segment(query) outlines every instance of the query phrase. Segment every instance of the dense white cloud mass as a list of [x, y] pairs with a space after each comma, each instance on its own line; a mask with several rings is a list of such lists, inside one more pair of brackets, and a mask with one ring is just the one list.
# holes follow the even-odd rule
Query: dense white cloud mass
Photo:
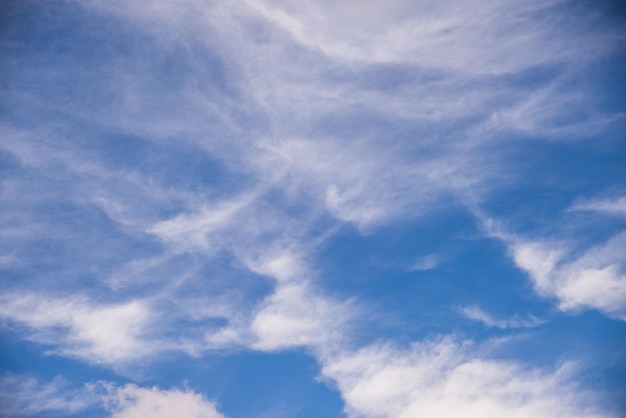
[[354, 315], [350, 310], [348, 306], [323, 295], [307, 282], [297, 278], [293, 282], [279, 282], [274, 293], [265, 301], [262, 307], [256, 314], [251, 324], [251, 329], [258, 339], [252, 347], [263, 350], [274, 350], [295, 347], [322, 347], [327, 350], [343, 343], [346, 336], [346, 328]]
[[151, 388], [144, 388], [131, 384], [120, 387], [116, 387], [109, 384], [104, 384], [105, 393], [102, 398], [106, 408], [111, 414], [111, 418], [143, 418], [147, 417], [162, 418], [178, 417], [183, 418], [225, 418], [218, 410], [215, 404], [207, 399], [202, 395], [189, 390], [172, 389], [168, 390], [162, 390], [155, 387]]
[[425, 417], [455, 417], [459, 416], [476, 418], [517, 417], [521, 418], [536, 417], [556, 418], [567, 417], [606, 417], [610, 416], [594, 410], [586, 396], [569, 382], [568, 376], [570, 365], [564, 365], [556, 371], [547, 371], [526, 369], [514, 362], [481, 357], [471, 345], [448, 338], [440, 340], [420, 342], [406, 349], [400, 349], [387, 345], [373, 345], [332, 360], [324, 365], [322, 374], [336, 382], [346, 402], [346, 411], [350, 417], [385, 417], [402, 418]]
[[139, 301], [110, 305], [100, 305], [84, 297], [76, 296], [65, 298], [56, 298], [42, 294], [7, 294], [2, 296], [0, 306], [0, 317], [18, 325], [28, 327], [28, 338], [51, 346], [54, 352], [72, 357], [76, 357], [91, 362], [113, 365], [139, 359], [151, 353], [154, 349], [142, 337], [147, 335], [146, 329], [150, 322], [150, 311], [147, 305]]
[[567, 247], [554, 244], [538, 242], [521, 242], [513, 244], [511, 250], [515, 263], [522, 269], [528, 272], [533, 281], [536, 291], [542, 295], [557, 298], [561, 310], [579, 310], [583, 308], [594, 308], [626, 321], [626, 267], [624, 257], [624, 248], [626, 248], [626, 233], [620, 233], [604, 244], [589, 249], [577, 256], [570, 255]]
[[[364, 330], [401, 297], [389, 291], [384, 305], [370, 307], [364, 295], [383, 293], [404, 279], [437, 275], [438, 282], [452, 281], [454, 256], [446, 243], [403, 258], [384, 246], [382, 263], [406, 276], [370, 277], [373, 263], [361, 260], [362, 268], [331, 272], [345, 289], [322, 279], [343, 260], [342, 246], [358, 246], [348, 236], [327, 264], [322, 255], [339, 231], [353, 233], [364, 247], [377, 245], [371, 235], [388, 227], [429, 245], [454, 229], [468, 241], [471, 227], [445, 226], [424, 233], [420, 222], [437, 224], [433, 217], [455, 210], [486, 228], [476, 233], [505, 242], [511, 258], [502, 257], [510, 273], [521, 269], [529, 276], [535, 292], [568, 313], [592, 309], [626, 322], [626, 233], [619, 224], [604, 243], [583, 241], [566, 226], [557, 234], [545, 226], [532, 234], [511, 225], [509, 234], [494, 230], [492, 217], [507, 225], [512, 198], [529, 184], [544, 183], [543, 173], [533, 174], [536, 147], [583, 143], [626, 119], [616, 106], [598, 106], [600, 98], [586, 73], [593, 65], [623, 47], [625, 32], [582, 3], [564, 0], [327, 1], [245, 0], [78, 0], [60, 3], [90, 23], [78, 30], [100, 39], [101, 55], [82, 57], [92, 44], [37, 50], [9, 63], [25, 77], [10, 93], [18, 112], [35, 117], [0, 122], [1, 156], [9, 174], [1, 178], [2, 197], [0, 268], [15, 275], [1, 285], [0, 316], [4, 330], [44, 346], [52, 354], [110, 368], [119, 373], [161, 360], [165, 354], [201, 357], [244, 350], [267, 353], [301, 349], [318, 361], [321, 377], [339, 390], [349, 417], [608, 418], [592, 394], [577, 386], [576, 370], [568, 364], [558, 368], [533, 367], [530, 359], [504, 359], [481, 343], [461, 342], [455, 337], [430, 338], [404, 330], [371, 338]], [[216, 403], [191, 390], [149, 388], [95, 384], [111, 417], [223, 417]], [[57, 379], [48, 385], [9, 376], [0, 381], [2, 398], [11, 398], [8, 416], [33, 415], [47, 411], [73, 413], [94, 404], [88, 392], [69, 396]], [[456, 285], [432, 289], [433, 312], [461, 306], [454, 315], [482, 323], [484, 332], [513, 333], [543, 324], [530, 308], [528, 316], [499, 317], [481, 301], [446, 302]], [[551, 216], [560, 221], [567, 213], [619, 218], [626, 213], [626, 197], [583, 200], [568, 195]], [[435, 320], [438, 335], [454, 335], [456, 325]], [[397, 336], [416, 342], [404, 349], [395, 344]], [[363, 274], [363, 291], [347, 275]], [[462, 268], [464, 282], [480, 281]], [[483, 271], [494, 283], [502, 272]], [[440, 312], [416, 317], [424, 321]], [[354, 258], [368, 257], [356, 249]]]

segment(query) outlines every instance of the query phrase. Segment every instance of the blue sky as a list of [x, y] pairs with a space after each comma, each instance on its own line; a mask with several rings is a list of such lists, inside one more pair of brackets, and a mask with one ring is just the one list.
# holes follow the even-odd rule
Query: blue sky
[[271, 417], [425, 418], [436, 417], [620, 417], [626, 410], [626, 98], [625, 14], [618, 1], [343, 1], [81, 0], [45, 1], [5, 1], [1, 15], [0, 184], [0, 417]]

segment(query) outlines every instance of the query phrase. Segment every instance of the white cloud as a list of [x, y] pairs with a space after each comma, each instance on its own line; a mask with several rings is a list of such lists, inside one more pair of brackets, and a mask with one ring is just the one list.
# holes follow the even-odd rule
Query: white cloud
[[68, 388], [68, 384], [62, 378], [58, 377], [47, 383], [42, 384], [36, 379], [29, 376], [6, 374], [0, 377], [0, 417], [27, 417], [50, 413], [68, 415], [81, 411], [93, 405], [97, 401], [87, 390], [75, 390]]
[[206, 340], [209, 346], [214, 347], [220, 344], [230, 345], [244, 344], [254, 349], [264, 351], [275, 351], [302, 347], [312, 349], [324, 348], [329, 350], [340, 345], [346, 340], [349, 323], [355, 318], [354, 307], [347, 302], [340, 301], [325, 294], [316, 287], [313, 273], [307, 264], [295, 251], [273, 251], [269, 250], [260, 258], [244, 260], [248, 268], [253, 272], [267, 277], [273, 280], [274, 290], [244, 319], [239, 318], [215, 334], [208, 334]]
[[426, 271], [436, 269], [441, 263], [441, 257], [435, 254], [432, 254], [419, 257], [413, 264], [408, 267], [408, 271]]
[[53, 352], [67, 356], [105, 365], [114, 365], [144, 358], [155, 350], [144, 338], [147, 334], [152, 319], [150, 309], [144, 302], [136, 300], [124, 303], [107, 305], [94, 303], [86, 297], [76, 296], [64, 298], [57, 298], [42, 294], [15, 294], [3, 295], [0, 305], [0, 317], [10, 322], [27, 328], [26, 338], [51, 346]]
[[342, 343], [346, 336], [347, 324], [354, 315], [345, 303], [341, 303], [323, 295], [310, 284], [304, 281], [297, 283], [279, 283], [274, 293], [268, 297], [262, 307], [256, 314], [251, 324], [251, 331], [256, 335], [257, 341], [253, 344], [254, 348], [261, 350], [275, 350], [298, 347], [322, 347], [328, 349]]
[[[463, 144], [456, 143], [448, 144], [446, 151], [427, 140], [425, 144], [407, 142], [402, 140], [389, 147], [381, 146], [381, 139], [370, 134], [365, 134], [361, 137], [335, 138], [331, 136], [277, 141], [269, 147], [267, 157], [259, 160], [258, 171], [265, 172], [270, 167], [279, 167], [286, 173], [278, 180], [278, 185], [288, 192], [293, 190], [310, 197], [337, 219], [355, 224], [364, 230], [403, 217], [417, 217], [431, 211], [439, 205], [443, 197], [447, 196], [454, 190], [473, 187], [480, 182], [482, 175], [472, 168], [471, 151], [466, 150], [462, 153]], [[421, 152], [427, 153], [428, 157], [422, 157]]]
[[[500, 136], [511, 131], [534, 137], [540, 136], [546, 140], [567, 140], [587, 138], [604, 130], [619, 121], [623, 121], [626, 116], [623, 112], [600, 114], [591, 105], [590, 97], [591, 92], [581, 88], [579, 90], [567, 88], [576, 76], [577, 72], [562, 72], [559, 76], [547, 83], [517, 96], [511, 102], [503, 101], [504, 105], [500, 106], [479, 124], [470, 128], [471, 134], [477, 137], [494, 137], [494, 133]], [[571, 117], [573, 108], [579, 113], [575, 119]]]
[[595, 308], [608, 315], [626, 320], [626, 267], [623, 256], [626, 245], [626, 232], [615, 236], [602, 245], [588, 249], [579, 256], [571, 255], [571, 251], [567, 246], [551, 243], [518, 240], [509, 244], [513, 258], [518, 267], [526, 271], [530, 276], [537, 292], [544, 296], [557, 298], [561, 310], [578, 310], [586, 308]]
[[[444, 1], [435, 5], [426, 1], [411, 2], [393, 1], [383, 7], [381, 3], [348, 1], [340, 4], [318, 1], [297, 5], [286, 1], [270, 2], [262, 0], [249, 0], [245, 2], [290, 35], [298, 43], [338, 59], [349, 59], [367, 63], [384, 62], [417, 62], [422, 65], [456, 71], [475, 73], [497, 73], [517, 71], [528, 66], [566, 61], [575, 58], [575, 51], [596, 44], [589, 26], [592, 19], [574, 14], [547, 13], [547, 9], [563, 6], [563, 2], [555, 1], [533, 3], [511, 0], [503, 2], [491, 1]], [[553, 36], [568, 31], [569, 37]], [[605, 46], [598, 44], [596, 54], [602, 51]], [[536, 15], [545, 15], [544, 19], [537, 19]]]
[[111, 418], [143, 418], [147, 417], [156, 418], [224, 418], [224, 415], [219, 412], [215, 403], [207, 399], [202, 395], [187, 389], [183, 390], [175, 388], [168, 390], [163, 390], [155, 387], [149, 388], [144, 388], [131, 384], [120, 387], [105, 383], [103, 387], [106, 393], [101, 396], [105, 407], [110, 413]]
[[[197, 215], [183, 216], [161, 223], [151, 230], [163, 240], [174, 247], [175, 251], [192, 251], [208, 256], [219, 250], [229, 251], [252, 273], [269, 279], [274, 288], [271, 293], [256, 304], [233, 306], [229, 308], [226, 316], [228, 324], [220, 328], [206, 332], [204, 338], [205, 349], [219, 349], [245, 346], [264, 351], [272, 351], [298, 347], [311, 347], [322, 344], [337, 344], [341, 338], [343, 329], [351, 314], [345, 304], [326, 296], [316, 288], [312, 272], [301, 254], [306, 253], [289, 237], [292, 233], [297, 235], [307, 228], [306, 218], [300, 222], [289, 220], [284, 214], [272, 210], [268, 212], [258, 200], [254, 200], [246, 207], [227, 204], [226, 216], [222, 216], [223, 212], [203, 211]], [[275, 236], [276, 229], [282, 226], [283, 230]]]
[[[298, 4], [283, 1], [207, 2], [193, 0], [184, 2], [79, 2], [122, 18], [151, 33], [170, 47], [191, 37], [232, 67], [228, 81], [245, 91], [248, 110], [232, 106], [233, 98], [219, 95], [219, 103], [192, 88], [179, 95], [169, 92], [188, 109], [179, 119], [187, 121], [189, 114], [227, 114], [232, 120], [249, 111], [262, 119], [261, 128], [243, 132], [239, 128], [215, 134], [212, 126], [196, 119], [184, 124], [194, 142], [228, 162], [229, 166], [268, 182], [286, 192], [294, 190], [310, 195], [336, 218], [365, 227], [398, 217], [417, 216], [435, 208], [443, 194], [460, 192], [498, 178], [498, 163], [488, 167], [482, 157], [493, 152], [475, 149], [501, 128], [531, 132], [558, 131], [566, 125], [579, 125], [560, 122], [565, 112], [586, 107], [581, 90], [574, 93], [566, 77], [556, 77], [537, 87], [502, 82], [485, 84], [485, 76], [517, 73], [537, 66], [580, 62], [580, 57], [591, 60], [614, 47], [620, 31], [594, 24], [596, 17], [580, 12], [568, 2], [552, 1], [539, 4], [520, 1], [447, 1], [442, 3], [393, 1], [381, 8], [377, 2], [332, 4], [321, 0]], [[397, 65], [413, 75], [397, 88], [385, 89], [362, 75], [380, 69], [380, 79], [388, 80], [380, 64]], [[373, 116], [379, 122], [425, 126], [409, 138], [382, 129], [372, 131], [368, 118]], [[152, 126], [156, 118], [139, 117], [116, 122], [122, 128], [161, 135], [168, 130]], [[119, 83], [132, 85], [136, 102], [156, 102], [145, 80], [134, 81], [127, 76]], [[330, 120], [350, 121], [350, 134], [324, 129]], [[155, 232], [174, 234], [175, 219], [155, 226]], [[202, 62], [195, 62], [187, 77], [194, 87]], [[202, 233], [193, 233], [188, 245], [206, 245]], [[109, 111], [114, 114], [137, 113], [123, 105]], [[213, 206], [205, 220], [217, 215]], [[589, 118], [604, 121], [606, 114]], [[158, 102], [171, 103], [171, 96]]]
[[582, 200], [575, 203], [568, 210], [577, 211], [587, 211], [598, 212], [620, 216], [626, 216], [626, 197], [618, 197], [614, 198], [593, 200]]
[[466, 417], [487, 418], [514, 417], [573, 418], [610, 417], [595, 408], [585, 393], [572, 384], [570, 366], [565, 365], [554, 371], [528, 369], [512, 361], [485, 358], [470, 345], [448, 338], [440, 340], [422, 342], [403, 350], [387, 345], [373, 345], [324, 362], [322, 375], [335, 381], [346, 403], [346, 411], [350, 417], [406, 418], [423, 417]]
[[471, 320], [483, 323], [486, 327], [493, 327], [503, 329], [508, 329], [523, 328], [536, 327], [544, 323], [544, 321], [534, 316], [522, 317], [516, 315], [510, 318], [497, 318], [486, 312], [478, 306], [475, 305], [471, 306], [465, 306], [460, 308], [459, 311], [463, 316]]
[[248, 205], [253, 202], [250, 195], [217, 204], [212, 208], [204, 207], [195, 214], [185, 213], [174, 218], [156, 223], [148, 231], [156, 235], [162, 240], [172, 246], [178, 251], [186, 251], [208, 253], [215, 252], [225, 245], [214, 237], [233, 225], [241, 211]]
[[0, 417], [27, 417], [53, 414], [55, 416], [70, 416], [85, 410], [102, 407], [108, 412], [107, 416], [113, 418], [142, 418], [146, 417], [163, 418], [179, 417], [184, 418], [225, 418], [219, 411], [216, 404], [200, 394], [187, 389], [177, 389], [163, 390], [156, 387], [145, 388], [132, 384], [120, 386], [105, 382], [89, 383], [80, 388], [72, 388], [60, 376], [47, 383], [43, 384], [33, 377], [18, 375], [4, 375], [0, 379]]
[[[245, 178], [253, 192], [241, 195], [238, 190], [223, 199], [202, 193], [181, 194], [149, 177], [77, 161], [97, 159], [89, 154], [50, 153], [66, 145], [49, 136], [45, 148], [38, 142], [22, 148], [27, 160], [41, 165], [52, 155], [55, 162], [44, 174], [57, 170], [67, 175], [54, 185], [61, 190], [83, 176], [74, 199], [96, 202], [115, 222], [157, 236], [166, 246], [165, 254], [187, 252], [207, 258], [220, 251], [229, 251], [253, 272], [270, 277], [276, 289], [256, 307], [243, 306], [241, 317], [232, 316], [235, 306], [218, 313], [230, 323], [189, 343], [194, 352], [240, 345], [270, 351], [303, 346], [321, 353], [340, 345], [355, 311], [316, 288], [315, 278], [293, 248], [307, 254], [316, 243], [309, 225], [324, 217], [321, 208], [338, 220], [364, 227], [429, 213], [454, 194], [474, 195], [500, 181], [501, 162], [488, 145], [491, 130], [514, 129], [524, 132], [566, 132], [558, 121], [571, 103], [586, 109], [561, 79], [535, 88], [488, 78], [494, 75], [514, 74], [536, 67], [590, 60], [614, 46], [615, 33], [592, 30], [587, 14], [544, 14], [545, 7], [560, 6], [560, 2], [491, 1], [395, 2], [358, 4], [350, 1], [339, 4], [322, 1], [294, 2], [126, 1], [80, 3], [116, 14], [156, 37], [158, 46], [180, 46], [190, 52], [182, 88], [164, 92], [154, 75], [162, 63], [150, 56], [152, 44], [145, 43], [146, 54], [108, 64], [84, 73], [106, 76], [103, 83], [114, 87], [113, 101], [85, 107], [66, 99], [58, 106], [41, 96], [37, 99], [61, 113], [127, 134], [148, 137], [158, 145], [171, 140], [192, 142]], [[407, 351], [380, 345], [330, 358], [320, 357], [325, 376], [336, 381], [353, 415], [402, 417], [429, 416], [573, 416], [590, 416], [575, 407], [575, 391], [561, 381], [562, 374], [526, 370], [515, 364], [468, 356], [462, 346], [448, 341], [418, 344]], [[52, 346], [57, 353], [107, 365], [141, 360], [155, 350], [146, 331], [159, 324], [146, 302], [135, 301], [104, 305], [82, 297], [57, 298], [16, 293], [2, 298], [1, 316], [30, 328], [32, 339]], [[617, 262], [623, 239], [577, 258], [567, 258], [567, 249], [541, 242], [517, 242], [511, 245], [516, 263], [530, 274], [539, 293], [560, 299], [562, 309], [594, 307], [614, 315], [624, 314], [624, 267]], [[165, 416], [181, 416], [184, 411], [219, 417], [212, 403], [191, 391], [146, 389], [130, 385], [110, 390], [107, 400], [115, 416], [155, 416], [158, 407]], [[227, 80], [244, 98], [200, 89], [198, 81], [211, 79], [201, 56], [210, 55], [227, 62]], [[383, 65], [395, 65], [411, 74], [411, 81], [385, 88], [369, 79], [393, 78]], [[515, 321], [496, 319], [470, 308], [468, 315], [490, 326], [513, 326]], [[414, 268], [432, 268], [433, 260], [422, 260]], [[305, 215], [290, 213], [299, 205], [308, 206]], [[382, 71], [381, 77], [371, 77], [370, 71]], [[155, 292], [146, 281], [145, 292]]]
[[[488, 346], [475, 346], [470, 341], [460, 342], [451, 337], [417, 342], [407, 349], [396, 348], [389, 343], [378, 343], [354, 350], [348, 333], [353, 325], [354, 310], [318, 293], [308, 283], [311, 274], [297, 257], [284, 252], [257, 267], [257, 271], [278, 276], [275, 292], [269, 296], [252, 321], [250, 328], [257, 337], [251, 348], [271, 351], [296, 347], [307, 347], [322, 367], [321, 376], [336, 385], [346, 404], [345, 409], [350, 417], [371, 417], [412, 418], [418, 416], [448, 417], [463, 416], [486, 418], [507, 416], [524, 418], [536, 416], [547, 417], [598, 418], [612, 416], [595, 407], [593, 394], [576, 387], [576, 377], [570, 364], [554, 370], [533, 369], [511, 360], [498, 360]], [[537, 327], [542, 322], [534, 317], [523, 318], [495, 319], [477, 308], [464, 309], [468, 317], [481, 321], [487, 325], [503, 328]]]
[[479, 210], [475, 210], [475, 214], [482, 222], [487, 234], [502, 241], [507, 245], [510, 256], [517, 267], [527, 273], [531, 280], [535, 291], [541, 296], [556, 299], [561, 310], [574, 312], [586, 309], [596, 309], [613, 318], [626, 320], [626, 263], [623, 256], [626, 245], [626, 232], [622, 231], [613, 236], [603, 243], [590, 246], [569, 238], [529, 239], [505, 232], [499, 223], [487, 217]]

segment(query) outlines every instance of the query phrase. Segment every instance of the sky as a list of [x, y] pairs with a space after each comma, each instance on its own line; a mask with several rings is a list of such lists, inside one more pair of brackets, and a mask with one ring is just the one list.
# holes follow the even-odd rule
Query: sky
[[307, 418], [617, 418], [626, 416], [626, 94], [626, 10], [619, 1], [545, 0], [306, 0], [4, 0], [0, 12], [0, 417]]

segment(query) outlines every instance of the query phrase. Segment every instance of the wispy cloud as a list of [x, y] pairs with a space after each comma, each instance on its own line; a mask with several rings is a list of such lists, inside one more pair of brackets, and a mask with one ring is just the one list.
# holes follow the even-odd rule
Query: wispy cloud
[[147, 416], [168, 418], [174, 416], [185, 418], [225, 418], [218, 410], [217, 404], [209, 400], [204, 396], [189, 389], [173, 388], [166, 390], [155, 387], [142, 387], [132, 384], [120, 386], [107, 382], [90, 382], [79, 388], [73, 388], [59, 376], [47, 383], [42, 383], [33, 377], [20, 375], [5, 374], [0, 379], [0, 415], [4, 417], [28, 417], [54, 414], [56, 416], [73, 416], [86, 410], [95, 410], [101, 407], [107, 412], [106, 416], [113, 418], [142, 418]]
[[[309, 190], [334, 216], [363, 226], [393, 217], [423, 212], [435, 206], [441, 194], [470, 186], [484, 179], [483, 151], [475, 147], [491, 135], [489, 130], [514, 129], [532, 133], [574, 125], [580, 133], [579, 120], [564, 122], [562, 111], [574, 107], [583, 112], [587, 105], [567, 80], [548, 76], [544, 83], [530, 88], [514, 80], [498, 79], [496, 84], [485, 81], [490, 77], [521, 72], [534, 67], [579, 63], [581, 57], [591, 60], [616, 46], [620, 32], [592, 24], [595, 18], [560, 2], [532, 6], [518, 1], [472, 4], [453, 2], [434, 8], [421, 3], [409, 6], [399, 1], [382, 11], [372, 2], [355, 18], [351, 5], [335, 6], [317, 2], [299, 6], [259, 1], [217, 4], [191, 1], [180, 4], [160, 3], [158, 7], [142, 7], [113, 2], [105, 6], [87, 2], [83, 4], [137, 21], [140, 28], [152, 33], [154, 20], [164, 23], [160, 30], [178, 35], [171, 37], [174, 44], [189, 31], [203, 35], [209, 32], [229, 41], [216, 46], [208, 36], [198, 36], [200, 46], [219, 52], [221, 60], [236, 63], [228, 80], [247, 92], [247, 108], [259, 113], [253, 124], [259, 131], [233, 135], [224, 124], [225, 132], [217, 133], [195, 120], [183, 125], [191, 132], [197, 132], [202, 141], [193, 140], [213, 154], [225, 156], [266, 179], [271, 178], [283, 189]], [[205, 94], [188, 91], [180, 99], [190, 109], [186, 114], [207, 114]], [[390, 89], [373, 81], [393, 79], [393, 67], [375, 67], [381, 63], [399, 66], [407, 81]], [[144, 84], [124, 79], [120, 85], [133, 84], [139, 102], [153, 94]], [[145, 116], [116, 124], [134, 132]], [[395, 123], [398, 133], [377, 130], [369, 117], [384, 125]], [[196, 72], [201, 62], [196, 61], [187, 75], [189, 83], [203, 75]], [[236, 119], [243, 109], [222, 106], [221, 111]], [[268, 43], [252, 36], [257, 26], [263, 27]], [[393, 147], [380, 147], [382, 137], [394, 143]], [[252, 143], [253, 154], [231, 150], [243, 150]], [[544, 19], [537, 17], [547, 10], [555, 11]], [[481, 137], [466, 134], [479, 128]], [[460, 99], [453, 101], [440, 99], [451, 95]], [[415, 121], [428, 128], [422, 134]], [[351, 127], [349, 134], [340, 127], [345, 124]], [[309, 52], [293, 47], [292, 40]], [[358, 24], [358, 32], [345, 29]], [[153, 129], [153, 124], [144, 124], [144, 129]], [[159, 129], [153, 132], [161, 135], [167, 130]], [[221, 96], [222, 103], [234, 101]], [[571, 70], [553, 69], [558, 74]], [[273, 57], [269, 62], [259, 56]]]
[[515, 263], [530, 275], [536, 290], [542, 295], [557, 298], [561, 309], [566, 310], [577, 310], [585, 308], [594, 308], [602, 311], [611, 316], [626, 320], [626, 276], [623, 261], [623, 249], [626, 244], [626, 233], [620, 233], [604, 244], [589, 249], [579, 256], [570, 256], [567, 247], [548, 243], [536, 242], [521, 242], [511, 245], [511, 251]]
[[437, 340], [425, 341], [404, 349], [386, 345], [372, 345], [325, 363], [322, 372], [323, 376], [333, 379], [337, 384], [346, 403], [346, 411], [349, 417], [387, 417], [406, 418], [420, 416], [438, 416], [443, 417], [462, 416], [482, 418], [507, 416], [514, 417], [608, 417], [612, 416], [593, 406], [582, 392], [570, 382], [571, 365], [564, 365], [555, 370], [528, 369], [515, 362], [491, 359], [483, 356], [471, 345], [448, 338]]
[[109, 366], [140, 359], [155, 351], [144, 338], [148, 335], [148, 328], [152, 319], [149, 306], [140, 301], [131, 301], [124, 303], [107, 305], [96, 303], [84, 297], [76, 296], [61, 298], [55, 298], [48, 295], [31, 293], [33, 294], [8, 294], [3, 296], [0, 311], [0, 316], [7, 322], [26, 328], [25, 337], [50, 346], [52, 351], [59, 354]]
[[79, 389], [71, 388], [62, 378], [58, 377], [47, 383], [42, 383], [33, 377], [20, 375], [6, 374], [0, 377], [0, 415], [4, 417], [26, 417], [56, 414], [66, 416], [82, 411], [94, 405], [97, 401], [96, 397], [91, 395], [86, 388]]
[[468, 319], [479, 322], [488, 327], [493, 327], [503, 329], [530, 328], [539, 326], [546, 322], [532, 315], [526, 317], [522, 317], [518, 315], [508, 318], [497, 318], [484, 311], [483, 309], [476, 305], [464, 306], [459, 308], [459, 312]]
[[[325, 241], [346, 224], [366, 233], [398, 221], [405, 222], [451, 207], [469, 209], [502, 185], [515, 186], [528, 180], [507, 147], [529, 137], [538, 141], [583, 139], [623, 120], [623, 112], [600, 111], [589, 99], [593, 85], [571, 82], [592, 63], [618, 47], [625, 35], [583, 6], [565, 1], [529, 2], [523, 1], [363, 2], [211, 1], [83, 1], [73, 12], [98, 15], [97, 32], [107, 40], [123, 27], [134, 41], [93, 61], [70, 52], [42, 50], [37, 58], [10, 56], [16, 72], [8, 103], [20, 113], [19, 121], [0, 124], [3, 151], [12, 165], [3, 181], [2, 250], [1, 267], [25, 278], [3, 284], [0, 315], [21, 336], [44, 345], [56, 354], [112, 367], [157, 359], [162, 352], [176, 350], [199, 357], [215, 350], [249, 349], [270, 352], [304, 347], [320, 363], [323, 376], [337, 383], [351, 416], [592, 417], [591, 403], [570, 381], [566, 368], [544, 371], [481, 354], [454, 340], [421, 341], [403, 350], [391, 342], [362, 346], [350, 334], [366, 322], [358, 304], [333, 295], [323, 284], [313, 260]], [[581, 249], [562, 239], [487, 232], [505, 242], [515, 265], [528, 273], [538, 294], [555, 299], [563, 311], [595, 308], [610, 316], [626, 319], [625, 234], [617, 234], [603, 244]], [[105, 405], [114, 416], [221, 416], [214, 403], [192, 391], [106, 385]], [[520, 328], [540, 325], [538, 318], [496, 318], [477, 306], [461, 307], [463, 316], [496, 328]], [[624, 198], [575, 203], [571, 209], [624, 214]], [[416, 260], [410, 270], [434, 270], [441, 260], [433, 255]], [[48, 411], [73, 405], [62, 397]], [[36, 122], [22, 120], [36, 112]]]
[[[354, 1], [339, 5], [316, 2], [296, 6], [283, 1], [271, 3], [261, 0], [245, 2], [261, 13], [300, 43], [311, 49], [319, 49], [327, 55], [341, 59], [351, 59], [362, 62], [402, 62], [415, 60], [424, 65], [465, 72], [511, 72], [527, 66], [571, 60], [575, 49], [582, 47], [577, 41], [594, 39], [589, 36], [593, 29], [592, 18], [558, 13], [563, 2], [554, 1], [531, 5], [521, 1], [494, 2], [472, 2], [448, 1], [436, 6], [424, 1], [410, 3], [395, 1], [383, 7], [375, 2], [368, 2], [359, 9]], [[554, 25], [558, 22], [561, 26], [556, 37]], [[509, 49], [514, 46], [519, 54], [511, 54]], [[573, 38], [561, 36], [566, 30]], [[546, 13], [551, 8], [557, 13]], [[544, 14], [543, 20], [535, 17]]]
[[572, 211], [584, 211], [599, 212], [619, 216], [626, 216], [626, 197], [618, 197], [616, 198], [589, 200], [581, 200], [574, 203], [569, 209]]
[[436, 269], [441, 263], [441, 257], [434, 254], [430, 254], [425, 256], [419, 257], [413, 264], [408, 267], [408, 271], [426, 271]]

